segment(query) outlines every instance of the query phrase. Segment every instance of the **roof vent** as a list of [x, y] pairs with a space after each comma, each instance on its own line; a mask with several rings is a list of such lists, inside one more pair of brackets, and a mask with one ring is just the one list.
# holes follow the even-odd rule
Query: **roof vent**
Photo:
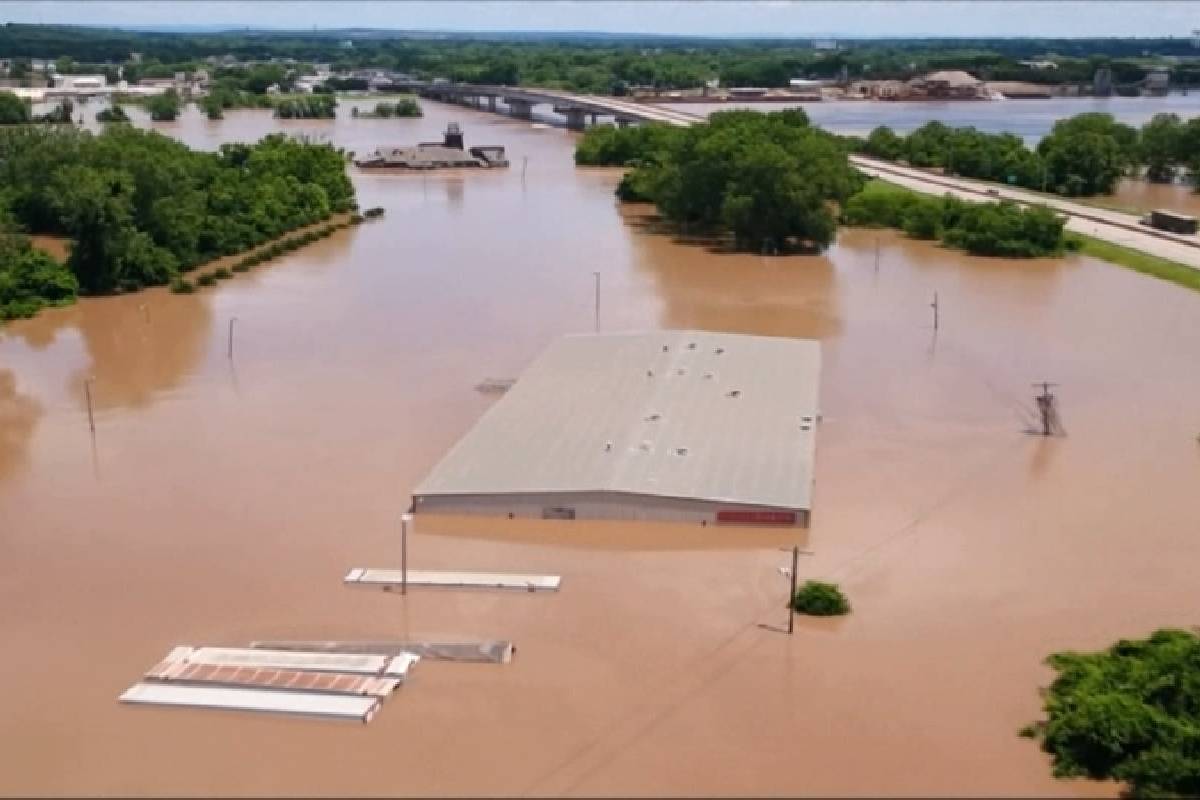
[[669, 352], [669, 345], [665, 344], [662, 347], [662, 352]]
[[714, 352], [717, 355], [723, 354], [725, 352], [723, 347], [717, 347]]
[[711, 379], [714, 377], [714, 373], [710, 371], [709, 372], [705, 372], [703, 376], [705, 380], [706, 379]]
[[675, 454], [679, 456], [686, 456], [688, 452], [688, 447], [680, 447], [675, 449]]
[[695, 342], [691, 342], [687, 346], [689, 350], [695, 350], [697, 346]]
[[611, 452], [613, 448], [613, 442], [608, 440], [605, 444], [605, 452]]
[[646, 374], [648, 378], [649, 377], [653, 377], [655, 375], [654, 374], [653, 370], [647, 370]]
[[652, 443], [648, 440], [643, 440], [639, 446], [639, 449], [644, 452], [650, 452]]
[[661, 420], [661, 414], [657, 413], [653, 413], [645, 417], [645, 421], [650, 422], [655, 422]]
[[686, 368], [681, 368], [677, 369], [677, 375], [678, 375], [682, 376], [686, 374]]
[[737, 398], [741, 396], [741, 391], [736, 389], [727, 393], [727, 396], [731, 398]]

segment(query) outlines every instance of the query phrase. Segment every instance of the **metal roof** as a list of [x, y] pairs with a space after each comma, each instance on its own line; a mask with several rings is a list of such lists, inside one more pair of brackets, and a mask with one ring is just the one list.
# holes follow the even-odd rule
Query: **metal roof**
[[415, 496], [571, 492], [616, 492], [799, 509], [810, 508], [821, 349], [817, 341], [694, 331], [649, 332], [566, 336], [553, 343], [450, 451], [414, 491]]

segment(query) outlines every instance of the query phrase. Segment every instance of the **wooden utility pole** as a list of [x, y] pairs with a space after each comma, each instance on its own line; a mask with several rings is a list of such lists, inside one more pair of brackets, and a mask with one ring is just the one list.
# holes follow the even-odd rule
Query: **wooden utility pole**
[[933, 327], [935, 331], [939, 329], [939, 302], [938, 293], [934, 292], [932, 304], [930, 304], [933, 311]]
[[228, 338], [228, 343], [227, 354], [229, 359], [233, 359], [234, 345], [234, 324], [237, 320], [236, 316], [229, 319]]
[[95, 378], [88, 377], [85, 381], [85, 392], [90, 430], [94, 435], [95, 431], [93, 405], [91, 389], [91, 385]]
[[874, 267], [875, 273], [878, 274], [880, 263], [880, 242], [878, 234], [875, 238]]
[[594, 271], [595, 286], [594, 331], [599, 334], [600, 328], [600, 271]]
[[528, 156], [523, 156], [523, 163], [521, 177], [523, 185], [525, 182], [528, 163]]
[[788, 598], [789, 619], [788, 620], [788, 634], [792, 635], [794, 631], [794, 618], [795, 614], [794, 601], [796, 595], [797, 585], [799, 547], [795, 545], [792, 550], [792, 557], [790, 583], [790, 590]]

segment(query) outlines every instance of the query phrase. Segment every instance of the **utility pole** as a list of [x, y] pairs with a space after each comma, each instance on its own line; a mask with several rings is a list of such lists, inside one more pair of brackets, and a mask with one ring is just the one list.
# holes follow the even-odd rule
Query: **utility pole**
[[1050, 388], [1058, 384], [1047, 382], [1033, 383], [1034, 388], [1041, 387], [1042, 393], [1035, 397], [1042, 423], [1041, 436], [1049, 436], [1053, 434], [1055, 428], [1058, 427], [1056, 422], [1057, 418], [1056, 397], [1051, 393]]
[[794, 603], [797, 587], [799, 547], [795, 545], [792, 550], [792, 557], [790, 583], [790, 588], [788, 600], [789, 615], [788, 624], [788, 634], [792, 635], [794, 631], [794, 618], [795, 614]]
[[233, 349], [234, 347], [233, 342], [234, 324], [237, 320], [236, 316], [229, 319], [228, 338], [228, 350], [227, 352], [229, 360], [233, 358]]
[[935, 290], [933, 297], [933, 301], [930, 305], [933, 312], [933, 327], [936, 332], [939, 327], [939, 301], [938, 294]]
[[[801, 550], [798, 545], [790, 549], [792, 556], [790, 569], [786, 567], [779, 568], [784, 575], [789, 578], [790, 589], [787, 601], [787, 606], [789, 613], [787, 632], [791, 636], [794, 632], [794, 618], [795, 614], [794, 601], [797, 592], [798, 574], [798, 560], [800, 555], [814, 555], [813, 550]], [[781, 548], [784, 552], [788, 550]]]
[[880, 240], [878, 235], [876, 235], [875, 240], [874, 265], [875, 274], [878, 274], [880, 263]]
[[595, 333], [599, 333], [600, 329], [600, 271], [594, 271], [595, 285], [595, 299], [594, 322], [594, 327]]
[[401, 571], [402, 575], [401, 588], [401, 594], [406, 596], [407, 590], [407, 549], [408, 527], [413, 518], [412, 513], [405, 513], [401, 515], [402, 550], [401, 555]]
[[521, 177], [523, 185], [525, 182], [528, 163], [528, 156], [523, 156], [523, 163]]
[[85, 393], [87, 406], [89, 425], [91, 431], [94, 436], [95, 430], [92, 394], [91, 389], [91, 385], [94, 381], [94, 377], [85, 378]]

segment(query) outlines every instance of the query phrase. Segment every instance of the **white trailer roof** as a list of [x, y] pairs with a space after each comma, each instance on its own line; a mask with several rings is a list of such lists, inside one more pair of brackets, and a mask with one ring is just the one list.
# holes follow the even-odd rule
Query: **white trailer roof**
[[810, 508], [821, 350], [817, 341], [694, 331], [651, 332], [567, 336], [553, 343], [438, 464], [413, 493], [417, 497], [427, 496], [569, 492], [615, 492], [798, 509]]

